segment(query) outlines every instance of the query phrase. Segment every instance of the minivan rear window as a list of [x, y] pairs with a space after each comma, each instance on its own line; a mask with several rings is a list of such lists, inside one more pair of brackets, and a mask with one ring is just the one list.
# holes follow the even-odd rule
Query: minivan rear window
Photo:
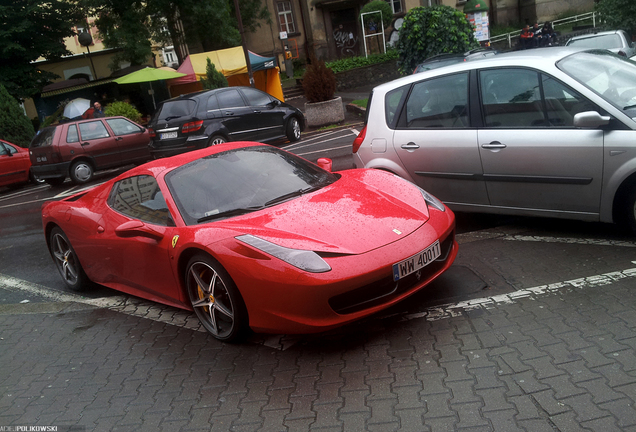
[[163, 121], [169, 119], [174, 119], [191, 115], [196, 108], [196, 101], [189, 99], [184, 100], [179, 100], [167, 102], [164, 103], [158, 116], [158, 120]]
[[52, 126], [51, 128], [45, 129], [41, 131], [35, 136], [30, 144], [29, 148], [43, 147], [52, 145], [52, 143], [56, 128]]

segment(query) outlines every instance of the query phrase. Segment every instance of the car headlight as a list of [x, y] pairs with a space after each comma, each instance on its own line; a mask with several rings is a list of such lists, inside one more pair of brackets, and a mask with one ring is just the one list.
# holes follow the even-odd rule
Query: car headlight
[[400, 176], [394, 174], [394, 176], [418, 188], [423, 198], [429, 207], [430, 206], [436, 209], [441, 211], [445, 211], [445, 205], [439, 200], [429, 193], [423, 189]]
[[273, 256], [293, 266], [305, 271], [315, 273], [320, 273], [330, 271], [331, 267], [319, 255], [312, 251], [294, 249], [283, 247], [251, 235], [242, 235], [235, 238], [263, 252]]
[[427, 204], [428, 205], [433, 207], [441, 211], [445, 211], [445, 207], [443, 203], [432, 195], [427, 192], [421, 188], [419, 188], [422, 195], [422, 196]]

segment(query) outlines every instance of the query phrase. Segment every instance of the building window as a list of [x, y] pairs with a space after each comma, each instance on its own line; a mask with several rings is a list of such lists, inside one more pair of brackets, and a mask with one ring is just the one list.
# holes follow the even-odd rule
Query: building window
[[296, 29], [294, 21], [291, 3], [290, 1], [282, 1], [277, 3], [278, 14], [280, 27], [280, 30], [289, 33], [296, 33]]
[[402, 12], [402, 5], [401, 0], [387, 0], [387, 2], [391, 5], [393, 12], [393, 14], [396, 14]]

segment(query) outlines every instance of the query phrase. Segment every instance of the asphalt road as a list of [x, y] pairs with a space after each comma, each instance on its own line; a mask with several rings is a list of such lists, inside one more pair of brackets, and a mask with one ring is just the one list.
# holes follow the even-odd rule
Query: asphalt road
[[[42, 231], [40, 211], [43, 202], [53, 199], [60, 199], [107, 180], [129, 168], [129, 167], [98, 173], [90, 184], [82, 187], [73, 185], [68, 179], [61, 187], [52, 188], [48, 185], [27, 185], [11, 189], [0, 187], [0, 278], [4, 275], [39, 285], [58, 292], [68, 292], [60, 277], [48, 252]], [[480, 214], [457, 213], [457, 233], [466, 235], [500, 227], [529, 235], [565, 239], [588, 239], [592, 241], [625, 241], [625, 235], [614, 225], [548, 219], [499, 216]], [[351, 154], [351, 145], [358, 131], [347, 128], [304, 135], [300, 141], [279, 146], [314, 162], [321, 157], [330, 157], [333, 162], [333, 172], [354, 167]], [[475, 286], [489, 285], [480, 277], [474, 277], [462, 270], [450, 274], [447, 282], [441, 281], [437, 290], [441, 295], [432, 297], [437, 300], [462, 299], [482, 295]], [[112, 290], [104, 288], [85, 294], [95, 298], [116, 295]], [[0, 297], [0, 303], [12, 303], [15, 299], [9, 294]], [[505, 283], [500, 285], [502, 293], [512, 290]]]

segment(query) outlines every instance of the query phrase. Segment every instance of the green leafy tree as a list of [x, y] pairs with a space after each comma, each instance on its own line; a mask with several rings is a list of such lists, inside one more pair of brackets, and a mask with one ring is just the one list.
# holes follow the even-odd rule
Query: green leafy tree
[[228, 87], [228, 82], [224, 75], [220, 71], [216, 70], [215, 64], [211, 62], [210, 58], [207, 58], [206, 71], [206, 77], [201, 79], [201, 81], [203, 88], [208, 90], [217, 88]]
[[402, 26], [399, 32], [399, 38], [397, 45], [400, 57], [402, 73], [411, 73], [420, 62], [431, 56], [443, 53], [462, 53], [479, 46], [474, 36], [474, 30], [463, 13], [449, 6], [436, 6], [432, 7], [417, 7], [410, 10], [406, 15]]
[[608, 28], [615, 29], [621, 29], [629, 32], [632, 36], [636, 34], [636, 3], [632, 0], [600, 0], [595, 6], [596, 11], [601, 15], [601, 19]]
[[151, 43], [150, 19], [146, 2], [125, 0], [83, 0], [83, 4], [88, 10], [90, 15], [97, 16], [95, 23], [104, 46], [108, 48], [120, 48], [121, 50], [116, 52], [109, 66], [112, 70], [118, 69], [121, 63], [128, 62], [132, 65], [141, 65], [147, 62], [152, 56]]
[[24, 113], [17, 100], [9, 94], [3, 85], [0, 85], [0, 138], [26, 148], [35, 134], [32, 122], [27, 117]]
[[107, 105], [104, 111], [105, 116], [109, 117], [114, 116], [121, 116], [125, 117], [134, 122], [139, 122], [142, 116], [140, 112], [132, 105], [126, 102], [120, 101], [116, 101]]
[[83, 15], [76, 2], [61, 0], [5, 0], [0, 3], [0, 21], [2, 25], [0, 31], [0, 82], [13, 97], [20, 100], [30, 97], [41, 91], [42, 87], [59, 76], [52, 73], [38, 70], [32, 63], [41, 57], [49, 60], [53, 60], [69, 53], [64, 43], [64, 38], [74, 36], [72, 27], [77, 24]]

